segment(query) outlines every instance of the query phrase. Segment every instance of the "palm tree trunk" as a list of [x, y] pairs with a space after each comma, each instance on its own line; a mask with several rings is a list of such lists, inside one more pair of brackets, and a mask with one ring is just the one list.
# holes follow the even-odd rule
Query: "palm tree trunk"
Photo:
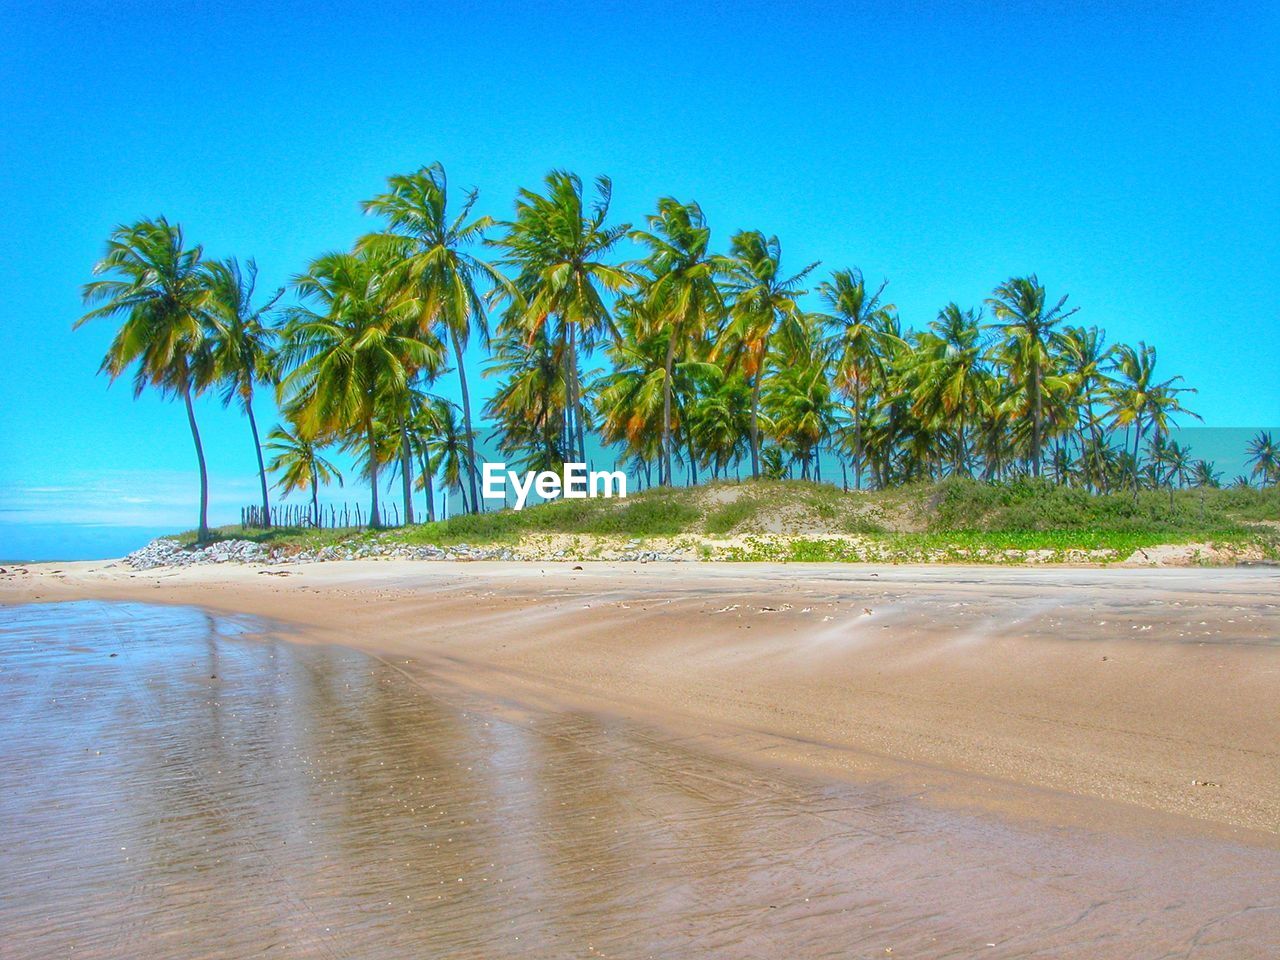
[[371, 508], [369, 520], [369, 527], [375, 529], [381, 527], [381, 522], [379, 510], [379, 483], [376, 440], [372, 420], [368, 420], [366, 424], [366, 435], [368, 444], [369, 466], [371, 485]]
[[1142, 435], [1141, 420], [1140, 414], [1135, 420], [1135, 435], [1133, 469], [1133, 485], [1134, 503], [1138, 503], [1140, 484], [1140, 471], [1139, 452]]
[[759, 479], [759, 447], [758, 414], [763, 368], [763, 362], [761, 368], [757, 370], [752, 389], [752, 404], [750, 422], [750, 444], [752, 475], [753, 479]]
[[433, 479], [429, 472], [430, 455], [425, 447], [421, 447], [419, 456], [426, 500], [427, 522], [435, 522], [435, 507], [434, 502]]
[[[1101, 451], [1101, 439], [1097, 425], [1097, 419], [1094, 415], [1092, 409], [1089, 412], [1090, 429], [1093, 440], [1093, 446], [1095, 454], [1095, 466], [1096, 464], [1096, 455]], [[1095, 487], [1102, 492], [1107, 492], [1105, 488], [1107, 483], [1104, 471], [1098, 471], [1098, 475], [1095, 478]]]
[[855, 395], [854, 418], [854, 480], [855, 490], [861, 490], [862, 458], [863, 460], [861, 423], [862, 413], [860, 379], [855, 379], [854, 389]]
[[572, 372], [574, 387], [575, 409], [575, 416], [574, 420], [576, 433], [577, 451], [577, 458], [578, 462], [586, 463], [587, 459], [585, 451], [585, 426], [584, 407], [578, 366], [576, 362], [576, 344], [575, 346]]
[[314, 463], [311, 468], [312, 517], [312, 525], [318, 528], [321, 524], [318, 500], [318, 471]]
[[476, 459], [473, 430], [472, 417], [464, 363], [462, 346], [457, 337], [451, 334], [450, 338], [453, 344], [461, 392], [464, 422], [464, 427], [466, 431], [468, 459], [469, 463], [468, 476], [472, 502], [478, 503], [476, 480]]
[[669, 331], [669, 340], [664, 367], [663, 400], [662, 451], [664, 484], [671, 485], [672, 462], [671, 439], [672, 375], [676, 343], [675, 331], [673, 327]]
[[260, 440], [252, 405], [252, 392], [250, 391], [244, 398], [245, 409], [251, 430], [258, 467], [260, 482], [263, 512], [267, 526], [270, 526], [270, 509], [266, 471]]
[[566, 324], [565, 336], [567, 345], [565, 353], [565, 391], [564, 438], [562, 453], [565, 459], [573, 459], [576, 434], [574, 422], [578, 411], [575, 393], [576, 383], [576, 347], [575, 328], [573, 324]]
[[183, 394], [187, 416], [197, 455], [200, 481], [200, 508], [197, 538], [201, 543], [209, 539], [209, 533], [207, 516], [208, 502], [208, 481], [206, 464], [199, 432], [194, 412], [190, 388], [184, 386]]
[[1040, 379], [1039, 361], [1038, 357], [1032, 362], [1031, 379], [1031, 386], [1033, 394], [1032, 439], [1032, 458], [1033, 476], [1038, 478], [1041, 473], [1041, 416], [1042, 410], [1039, 378]]
[[412, 490], [412, 458], [409, 435], [406, 418], [403, 412], [399, 415], [399, 425], [401, 437], [401, 460], [402, 488], [405, 518], [404, 522], [406, 526], [411, 526], [414, 522]]
[[694, 448], [693, 439], [690, 430], [686, 427], [684, 434], [684, 440], [685, 446], [689, 460], [690, 482], [692, 486], [697, 486], [699, 482], [696, 452]]

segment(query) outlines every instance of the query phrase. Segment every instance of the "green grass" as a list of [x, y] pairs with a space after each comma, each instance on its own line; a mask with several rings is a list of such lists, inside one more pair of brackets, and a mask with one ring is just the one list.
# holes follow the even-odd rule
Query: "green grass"
[[[637, 538], [678, 536], [701, 518], [701, 511], [688, 500], [687, 492], [680, 488], [647, 490], [623, 500], [598, 499], [564, 500], [539, 505], [520, 511], [510, 510], [452, 517], [448, 520], [380, 531], [358, 530], [347, 528], [316, 530], [310, 528], [278, 527], [267, 530], [222, 527], [212, 531], [212, 539], [242, 539], [309, 550], [337, 543], [356, 544], [377, 539], [389, 539], [400, 543], [437, 545], [514, 543], [524, 535], [556, 533]], [[195, 543], [195, 531], [188, 531], [179, 537], [185, 543]]]
[[[745, 546], [730, 549], [723, 559], [738, 561], [801, 562], [950, 563], [1021, 563], [1032, 553], [1037, 561], [1046, 563], [1087, 562], [1111, 563], [1125, 560], [1136, 551], [1172, 543], [1192, 542], [1188, 539], [1157, 534], [1069, 531], [1017, 532], [959, 531], [944, 533], [907, 533], [887, 534], [858, 540], [819, 538], [770, 539], [750, 536]], [[1194, 538], [1220, 546], [1243, 546], [1256, 543], [1269, 560], [1280, 559], [1278, 541], [1234, 532], [1219, 536]]]
[[623, 500], [594, 499], [558, 501], [517, 511], [511, 510], [462, 516], [401, 530], [407, 542], [439, 544], [512, 542], [525, 534], [557, 533], [640, 538], [679, 535], [700, 518], [700, 511], [676, 490], [649, 490]]
[[[1006, 562], [1005, 551], [1049, 551], [1059, 559], [1084, 551], [1111, 551], [1110, 559], [1123, 559], [1142, 547], [1195, 542], [1260, 546], [1266, 557], [1280, 558], [1280, 490], [1176, 490], [1171, 502], [1167, 490], [1097, 496], [1034, 479], [993, 485], [963, 478], [886, 491], [846, 493], [833, 486], [800, 481], [725, 482], [701, 488], [652, 488], [624, 500], [592, 499], [552, 502], [521, 511], [505, 510], [385, 531], [278, 528], [264, 531], [225, 527], [214, 532], [215, 539], [244, 538], [298, 552], [337, 544], [358, 549], [363, 544], [388, 541], [413, 545], [514, 544], [529, 536], [558, 534], [612, 540], [689, 537], [696, 548], [701, 536], [747, 538], [748, 546], [737, 549], [730, 558], [803, 561], [838, 560], [950, 560]], [[769, 535], [763, 524], [782, 520], [793, 536]], [[193, 543], [193, 532], [182, 537]]]
[[929, 529], [948, 531], [971, 528], [994, 531], [1035, 531], [1080, 530], [1143, 533], [1202, 533], [1206, 535], [1241, 532], [1246, 522], [1280, 518], [1280, 490], [1187, 490], [1174, 491], [1172, 502], [1168, 491], [1141, 491], [1136, 498], [1131, 492], [1096, 495], [1080, 489], [1060, 486], [1045, 480], [1023, 480], [1002, 484], [989, 484], [967, 479], [952, 479], [932, 487], [932, 509], [928, 518]]
[[752, 499], [743, 498], [720, 506], [707, 515], [704, 526], [707, 533], [714, 535], [724, 535], [741, 525], [755, 519], [759, 515], [760, 504]]

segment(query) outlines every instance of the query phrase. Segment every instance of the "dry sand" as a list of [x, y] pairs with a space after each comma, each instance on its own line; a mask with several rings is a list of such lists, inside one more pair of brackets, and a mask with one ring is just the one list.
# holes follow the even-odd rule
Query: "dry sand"
[[294, 626], [299, 640], [345, 645], [377, 656], [409, 679], [443, 680], [518, 704], [584, 711], [653, 724], [710, 751], [729, 751], [752, 764], [885, 785], [931, 804], [958, 806], [1020, 819], [1120, 833], [1210, 834], [1255, 847], [1280, 849], [1280, 573], [1269, 569], [1121, 570], [655, 564], [532, 564], [353, 561], [293, 566], [208, 566], [137, 573], [117, 563], [11, 565], [0, 578], [0, 602], [131, 599], [257, 614]]

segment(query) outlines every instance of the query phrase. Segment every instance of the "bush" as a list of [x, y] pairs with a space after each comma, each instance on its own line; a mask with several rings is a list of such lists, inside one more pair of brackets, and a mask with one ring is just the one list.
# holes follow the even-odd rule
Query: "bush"
[[708, 533], [717, 535], [727, 533], [745, 521], [754, 517], [758, 510], [757, 504], [745, 498], [721, 506], [710, 513], [705, 522], [705, 528]]

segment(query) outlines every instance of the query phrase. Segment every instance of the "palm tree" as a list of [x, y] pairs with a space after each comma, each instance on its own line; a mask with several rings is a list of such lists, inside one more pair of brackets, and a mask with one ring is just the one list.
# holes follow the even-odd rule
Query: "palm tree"
[[491, 365], [484, 376], [498, 376], [502, 379], [494, 395], [485, 406], [485, 416], [495, 423], [498, 450], [525, 470], [557, 471], [570, 456], [564, 427], [568, 393], [565, 365], [560, 347], [551, 340], [544, 327], [530, 338], [518, 332], [509, 331], [496, 341]]
[[669, 196], [658, 200], [657, 213], [648, 217], [649, 231], [635, 231], [631, 236], [646, 245], [650, 252], [644, 264], [649, 274], [644, 293], [649, 315], [655, 325], [666, 328], [667, 341], [662, 388], [662, 420], [661, 429], [662, 483], [671, 484], [672, 434], [671, 414], [673, 369], [677, 348], [698, 340], [719, 321], [724, 311], [724, 299], [717, 281], [723, 261], [709, 251], [710, 232], [701, 209], [696, 203], [683, 204]]
[[696, 374], [699, 384], [692, 403], [686, 413], [689, 423], [688, 432], [696, 446], [702, 463], [709, 467], [715, 479], [728, 472], [730, 465], [740, 460], [749, 430], [750, 388], [739, 373], [727, 373], [714, 363], [705, 363]]
[[[1100, 421], [1095, 409], [1105, 398], [1112, 385], [1107, 369], [1115, 354], [1115, 347], [1106, 347], [1103, 332], [1094, 326], [1088, 328], [1067, 326], [1058, 338], [1062, 350], [1061, 359], [1066, 377], [1072, 388], [1072, 403], [1076, 411], [1078, 442], [1082, 453], [1086, 448], [1086, 429], [1089, 441], [1095, 448], [1101, 444]], [[1085, 483], [1097, 490], [1104, 478], [1092, 469], [1098, 465], [1097, 458], [1082, 458]]]
[[785, 478], [788, 469], [782, 448], [769, 443], [760, 452], [760, 472], [765, 479], [778, 480]]
[[269, 311], [284, 294], [282, 288], [262, 307], [254, 307], [253, 302], [258, 271], [255, 261], [249, 260], [243, 270], [235, 258], [207, 263], [206, 272], [210, 292], [209, 309], [210, 327], [207, 345], [210, 369], [207, 374], [223, 385], [223, 406], [238, 401], [248, 419], [258, 466], [264, 523], [269, 526], [271, 521], [266, 468], [253, 409], [255, 386], [260, 383], [275, 384], [278, 380], [273, 349], [278, 332], [265, 320]]
[[913, 361], [904, 378], [912, 399], [912, 412], [917, 418], [938, 428], [955, 423], [952, 456], [953, 473], [965, 469], [968, 459], [966, 427], [978, 413], [985, 391], [986, 374], [982, 361], [980, 310], [963, 310], [952, 302], [940, 311], [930, 330], [917, 335]]
[[1166, 441], [1162, 434], [1158, 434], [1153, 438], [1150, 460], [1155, 468], [1163, 471], [1163, 481], [1169, 488], [1170, 510], [1174, 509], [1174, 487], [1185, 487], [1196, 466], [1189, 448], [1174, 441]]
[[[480, 240], [493, 221], [488, 215], [468, 220], [479, 195], [477, 190], [468, 191], [456, 216], [448, 216], [448, 182], [443, 166], [437, 162], [412, 174], [389, 177], [389, 191], [363, 203], [364, 211], [386, 218], [388, 230], [362, 238], [357, 249], [377, 251], [395, 260], [390, 282], [402, 285], [418, 301], [423, 335], [430, 331], [452, 346], [459, 383], [469, 463], [476, 464], [473, 423], [464, 356], [474, 326], [484, 344], [488, 342], [487, 318], [478, 284], [505, 291], [507, 282], [495, 268], [465, 249]], [[467, 476], [473, 511], [479, 506], [475, 472]]]
[[450, 408], [448, 401], [420, 390], [415, 390], [412, 398], [409, 425], [413, 446], [413, 451], [418, 463], [418, 471], [413, 483], [415, 489], [424, 491], [425, 495], [428, 522], [434, 522], [436, 518], [434, 485], [439, 466], [439, 458], [431, 453], [436, 442], [449, 428], [444, 419]]
[[618, 308], [619, 339], [608, 348], [612, 369], [593, 385], [596, 399], [595, 406], [600, 421], [602, 442], [609, 445], [622, 444], [624, 455], [646, 462], [659, 461], [659, 483], [670, 484], [670, 462], [666, 445], [669, 440], [671, 423], [670, 388], [664, 358], [674, 355], [674, 328], [653, 322], [647, 302], [628, 298]]
[[605, 296], [631, 286], [636, 278], [627, 269], [606, 262], [606, 258], [630, 229], [630, 224], [606, 225], [613, 187], [607, 176], [596, 179], [597, 200], [589, 209], [584, 206], [582, 182], [577, 175], [555, 170], [545, 178], [546, 195], [523, 189], [517, 194], [515, 220], [504, 224], [506, 234], [493, 242], [505, 252], [502, 264], [518, 271], [512, 283], [498, 292], [509, 300], [505, 321], [533, 339], [551, 319], [558, 325], [555, 336], [565, 366], [564, 449], [585, 460], [585, 419], [578, 366], [579, 350], [589, 350], [595, 338], [604, 331], [616, 336]]
[[294, 426], [292, 430], [282, 425], [272, 429], [267, 438], [267, 449], [274, 454], [267, 468], [272, 472], [281, 474], [278, 485], [285, 495], [298, 490], [310, 490], [312, 505], [312, 524], [319, 528], [321, 521], [318, 496], [319, 485], [336, 481], [340, 487], [343, 483], [343, 477], [336, 467], [320, 453], [320, 443], [300, 427]]
[[1155, 381], [1156, 349], [1140, 341], [1137, 350], [1127, 345], [1116, 346], [1116, 376], [1108, 392], [1113, 427], [1132, 429], [1134, 468], [1132, 478], [1135, 500], [1138, 492], [1140, 473], [1140, 445], [1148, 428], [1154, 428], [1158, 437], [1167, 433], [1173, 414], [1184, 413], [1199, 417], [1182, 406], [1177, 395], [1195, 390], [1175, 385], [1183, 378], [1178, 376], [1162, 381]]
[[788, 364], [771, 377], [764, 395], [764, 404], [774, 439], [800, 463], [802, 479], [820, 479], [820, 467], [814, 455], [831, 432], [834, 408], [825, 364], [820, 356], [807, 363]]
[[1273, 440], [1271, 433], [1267, 431], [1261, 431], [1250, 440], [1247, 447], [1248, 458], [1247, 463], [1252, 464], [1252, 476], [1259, 479], [1261, 486], [1280, 484], [1280, 444]]
[[435, 431], [425, 442], [428, 463], [432, 465], [432, 475], [439, 471], [447, 490], [458, 490], [462, 499], [464, 513], [478, 510], [478, 505], [468, 502], [465, 478], [475, 471], [475, 465], [468, 460], [472, 447], [458, 422], [456, 406], [438, 397], [432, 405], [432, 415]]
[[1069, 296], [1065, 295], [1053, 306], [1046, 309], [1047, 292], [1033, 273], [1028, 277], [1014, 277], [997, 287], [992, 298], [987, 301], [1006, 336], [1006, 348], [1014, 362], [1012, 372], [1025, 391], [1031, 414], [1031, 461], [1033, 475], [1039, 477], [1041, 470], [1041, 450], [1043, 425], [1044, 371], [1052, 363], [1049, 352], [1056, 326], [1077, 312], [1078, 308], [1063, 311]]
[[896, 307], [881, 300], [888, 281], [883, 281], [874, 292], [868, 293], [862, 272], [856, 269], [834, 271], [830, 279], [818, 285], [819, 296], [828, 312], [827, 321], [832, 330], [832, 348], [835, 354], [834, 385], [851, 401], [850, 410], [853, 420], [850, 450], [853, 460], [855, 489], [861, 489], [863, 462], [862, 423], [865, 413], [866, 399], [874, 384], [883, 382], [885, 371], [885, 351], [893, 342], [901, 343], [894, 333]]
[[593, 383], [602, 442], [625, 445], [624, 454], [646, 463], [658, 460], [660, 469], [659, 483], [672, 483], [670, 459], [664, 459], [663, 441], [677, 433], [683, 435], [689, 468], [696, 478], [697, 462], [685, 410], [696, 399], [696, 378], [710, 376], [716, 367], [697, 358], [694, 344], [686, 344], [684, 357], [667, 368], [673, 354], [670, 344], [676, 333], [676, 327], [655, 322], [648, 301], [627, 297], [619, 303], [617, 323], [621, 338], [607, 349], [613, 369]]
[[813, 262], [792, 277], [783, 277], [781, 270], [781, 246], [776, 236], [767, 238], [759, 231], [744, 231], [732, 236], [730, 256], [723, 260], [722, 268], [727, 278], [726, 288], [732, 297], [730, 320], [719, 349], [729, 351], [732, 366], [740, 363], [752, 384], [750, 435], [752, 478], [759, 478], [760, 472], [759, 417], [761, 391], [769, 356], [770, 337], [780, 325], [795, 323], [800, 311], [796, 300], [808, 291], [800, 289], [801, 282], [820, 264]]
[[148, 386], [158, 389], [164, 396], [182, 396], [196, 452], [200, 479], [200, 504], [197, 537], [200, 542], [208, 540], [208, 481], [205, 458], [191, 398], [202, 389], [195, 368], [206, 345], [210, 292], [204, 278], [201, 246], [187, 247], [181, 227], [160, 217], [117, 227], [109, 238], [105, 254], [92, 270], [100, 278], [83, 286], [85, 305], [97, 305], [75, 322], [75, 328], [100, 317], [121, 318], [121, 323], [99, 367], [113, 381], [132, 366], [135, 398]]
[[1200, 517], [1204, 518], [1206, 496], [1205, 491], [1210, 488], [1221, 488], [1222, 473], [1216, 469], [1213, 462], [1200, 459], [1193, 464], [1191, 479], [1192, 485], [1200, 490]]
[[364, 444], [371, 491], [370, 526], [380, 527], [379, 494], [378, 418], [390, 400], [398, 411], [409, 397], [409, 387], [417, 373], [441, 362], [439, 343], [421, 338], [419, 325], [420, 305], [384, 282], [391, 263], [373, 254], [331, 253], [318, 258], [293, 282], [304, 304], [289, 311], [282, 355], [291, 371], [284, 379], [280, 389], [309, 431], [319, 434], [346, 434], [354, 431]]

